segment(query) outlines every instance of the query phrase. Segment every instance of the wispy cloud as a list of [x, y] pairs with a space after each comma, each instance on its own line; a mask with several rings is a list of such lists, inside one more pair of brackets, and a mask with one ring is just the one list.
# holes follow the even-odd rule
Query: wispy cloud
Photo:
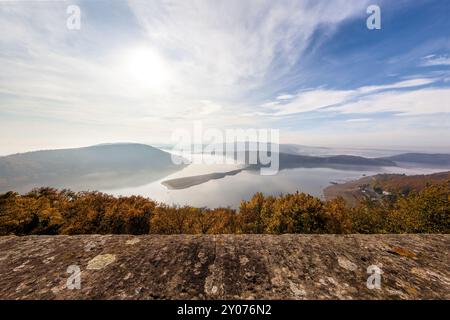
[[[448, 42], [433, 39], [430, 50], [425, 42], [413, 53], [396, 46], [394, 51], [390, 45], [397, 29], [383, 29], [376, 33], [369, 33], [365, 28], [366, 9], [370, 1], [324, 0], [281, 0], [154, 1], [132, 0], [126, 2], [76, 1], [82, 9], [81, 31], [66, 29], [66, 1], [0, 1], [0, 128], [2, 135], [12, 142], [19, 135], [44, 146], [57, 139], [97, 143], [97, 139], [146, 141], [170, 137], [170, 130], [198, 118], [217, 128], [232, 126], [269, 126], [281, 128], [295, 128], [305, 122], [326, 133], [330, 122], [337, 116], [342, 123], [363, 126], [365, 122], [376, 123], [377, 114], [392, 114], [407, 117], [449, 113], [448, 73], [435, 74], [448, 69], [449, 57], [438, 46], [448, 46]], [[369, 68], [375, 45], [373, 38], [380, 42], [381, 53], [373, 68]], [[413, 60], [416, 70], [403, 70], [402, 60]], [[379, 61], [389, 63], [389, 74], [396, 73], [396, 77], [386, 77]], [[344, 129], [340, 128], [332, 134], [338, 138]], [[382, 81], [373, 80], [379, 72]], [[7, 147], [8, 142], [2, 142], [0, 148]], [[382, 44], [385, 36], [389, 45]], [[438, 122], [442, 119], [437, 115], [434, 120]]]
[[[258, 114], [269, 116], [287, 116], [300, 113], [315, 111], [332, 111], [342, 113], [368, 113], [387, 112], [409, 114], [427, 113], [450, 112], [450, 105], [446, 103], [450, 89], [417, 89], [434, 83], [439, 80], [436, 78], [416, 78], [383, 85], [366, 86], [350, 90], [335, 90], [319, 88], [303, 91], [295, 95], [286, 96], [286, 98], [265, 103], [262, 107], [267, 110]], [[402, 91], [399, 89], [407, 89]]]
[[352, 119], [348, 119], [344, 121], [349, 122], [357, 122], [355, 123], [366, 122], [371, 121], [371, 119], [369, 118], [356, 118]]
[[433, 54], [431, 55], [425, 56], [421, 65], [424, 66], [450, 66], [450, 55], [437, 55]]
[[309, 45], [313, 34], [320, 28], [334, 29], [338, 24], [364, 11], [365, 0], [352, 5], [345, 1], [300, 1], [292, 0], [276, 2], [272, 1], [201, 1], [177, 2], [161, 1], [151, 2], [130, 0], [129, 4], [137, 19], [146, 32], [149, 44], [158, 48], [165, 56], [170, 57], [170, 62], [177, 70], [183, 92], [188, 95], [208, 95], [210, 99], [221, 99], [235, 101], [245, 99], [249, 92], [270, 84], [274, 93], [277, 86], [276, 79], [282, 78], [292, 71], [293, 65], [299, 61], [304, 51]]
[[285, 116], [293, 114], [319, 110], [322, 108], [331, 106], [342, 103], [349, 99], [354, 93], [353, 91], [327, 90], [325, 89], [318, 89], [314, 90], [308, 90], [300, 93], [295, 96], [288, 102], [283, 104], [278, 102], [271, 104], [265, 104], [265, 106], [269, 106], [274, 111], [266, 113], [266, 115], [279, 116]]
[[425, 114], [450, 113], [450, 88], [428, 88], [424, 89], [403, 92], [397, 91], [380, 93], [364, 97], [354, 102], [348, 103], [333, 109], [342, 113], [353, 113], [357, 114], [370, 113], [377, 113], [386, 112], [403, 115], [418, 115]]
[[434, 83], [432, 82], [436, 82], [436, 79], [430, 78], [414, 78], [416, 79], [411, 79], [389, 84], [374, 86], [367, 86], [359, 88], [357, 91], [362, 94], [385, 90], [393, 89], [397, 89], [410, 88], [428, 85]]
[[[356, 5], [340, 0], [330, 3], [326, 1], [221, 1], [139, 1], [131, 0], [127, 2], [132, 14], [126, 20], [134, 19], [141, 32], [138, 36], [130, 32], [123, 48], [104, 40], [107, 35], [97, 30], [103, 22], [84, 18], [80, 32], [65, 29], [65, 3], [2, 3], [0, 13], [2, 32], [0, 61], [2, 72], [0, 79], [0, 93], [8, 97], [9, 104], [0, 106], [2, 111], [44, 115], [88, 121], [93, 118], [105, 122], [144, 116], [160, 118], [192, 118], [192, 114], [203, 115], [218, 113], [225, 116], [252, 104], [246, 97], [250, 91], [257, 92], [258, 88], [277, 87], [275, 80], [286, 75], [308, 46], [312, 35], [318, 28], [332, 28], [364, 9], [364, 1]], [[84, 16], [97, 13], [85, 8], [80, 2]], [[39, 101], [38, 105], [24, 103], [25, 99]], [[95, 45], [96, 55], [90, 53], [89, 45]], [[228, 108], [210, 107], [225, 104]], [[207, 100], [209, 107], [204, 107]]]

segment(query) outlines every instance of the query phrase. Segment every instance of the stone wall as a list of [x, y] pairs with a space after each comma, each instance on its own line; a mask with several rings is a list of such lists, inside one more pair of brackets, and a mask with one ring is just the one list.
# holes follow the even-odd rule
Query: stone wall
[[[0, 237], [0, 299], [7, 299], [450, 299], [450, 280], [449, 261], [450, 235], [235, 235], [203, 236], [182, 235], [162, 236], [85, 235], [81, 236], [52, 236]], [[381, 288], [368, 289], [367, 284], [369, 266], [377, 266], [383, 272], [380, 276]], [[77, 270], [81, 271], [78, 278]], [[80, 286], [77, 290], [78, 279]]]

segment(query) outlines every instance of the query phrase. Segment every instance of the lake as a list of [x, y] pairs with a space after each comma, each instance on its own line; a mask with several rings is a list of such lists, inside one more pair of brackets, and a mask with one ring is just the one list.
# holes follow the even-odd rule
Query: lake
[[315, 196], [323, 198], [323, 189], [333, 182], [340, 183], [361, 178], [364, 175], [374, 175], [380, 173], [404, 173], [409, 175], [418, 174], [426, 174], [443, 171], [443, 169], [416, 167], [370, 167], [345, 170], [325, 168], [302, 168], [283, 170], [272, 176], [261, 176], [258, 171], [243, 171], [236, 175], [216, 180], [211, 180], [202, 184], [179, 190], [169, 190], [160, 183], [166, 180], [216, 172], [224, 172], [233, 170], [242, 167], [239, 165], [210, 165], [192, 164], [171, 175], [143, 186], [102, 190], [100, 191], [118, 196], [141, 195], [160, 202], [179, 205], [189, 205], [197, 207], [228, 207], [237, 208], [241, 200], [248, 200], [258, 191], [268, 195], [276, 195], [287, 193], [293, 193], [297, 191], [308, 193]]

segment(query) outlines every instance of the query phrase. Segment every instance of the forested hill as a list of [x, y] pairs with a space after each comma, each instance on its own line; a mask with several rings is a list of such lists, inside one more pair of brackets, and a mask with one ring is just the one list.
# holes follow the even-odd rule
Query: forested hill
[[407, 196], [411, 193], [419, 193], [426, 189], [428, 186], [442, 184], [450, 184], [450, 171], [425, 175], [416, 175], [408, 176], [404, 174], [379, 174], [340, 184], [331, 185], [324, 189], [324, 194], [327, 199], [332, 199], [338, 197], [343, 197], [349, 204], [356, 205], [363, 199], [380, 200], [385, 197], [394, 197], [398, 195]]
[[383, 198], [376, 201], [362, 199], [352, 208], [341, 197], [325, 201], [304, 193], [285, 194], [275, 197], [256, 193], [251, 199], [242, 201], [238, 210], [227, 208], [197, 208], [189, 206], [177, 206], [162, 204], [140, 196], [117, 197], [97, 192], [73, 192], [66, 190], [59, 191], [51, 188], [41, 188], [24, 195], [11, 192], [0, 194], [0, 235], [55, 234], [185, 234], [263, 233], [267, 234], [302, 233], [450, 233], [450, 180], [441, 184], [428, 185], [420, 192]]
[[425, 164], [437, 166], [450, 166], [450, 154], [438, 154], [416, 153], [406, 153], [393, 156], [381, 158], [382, 159], [398, 162], [414, 163], [419, 164]]
[[133, 183], [137, 185], [156, 180], [182, 168], [173, 164], [170, 154], [159, 149], [146, 145], [140, 144], [125, 143], [121, 144], [107, 144], [88, 147], [56, 150], [48, 150], [23, 153], [0, 157], [0, 192], [13, 191], [25, 192], [39, 186], [68, 187], [75, 189], [81, 188], [87, 190], [97, 189], [106, 186]]
[[[372, 158], [360, 156], [340, 154], [336, 155], [330, 155], [314, 156], [310, 155], [279, 152], [278, 154], [280, 169], [284, 169], [304, 167], [328, 167], [333, 168], [358, 167], [365, 166], [384, 167], [401, 166], [402, 162], [426, 167], [429, 166], [446, 168], [450, 169], [450, 154], [407, 153], [397, 155], [388, 157], [380, 157]], [[235, 158], [245, 159], [247, 164], [255, 164], [248, 160], [259, 158], [258, 151], [235, 152]], [[276, 152], [270, 155], [272, 159], [278, 156]], [[253, 167], [261, 167], [259, 163]]]

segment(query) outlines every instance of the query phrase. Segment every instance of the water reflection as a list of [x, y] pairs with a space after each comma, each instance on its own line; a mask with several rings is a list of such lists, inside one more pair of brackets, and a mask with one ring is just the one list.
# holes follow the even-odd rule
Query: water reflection
[[164, 203], [180, 205], [186, 204], [198, 207], [238, 207], [241, 200], [249, 199], [255, 192], [262, 192], [266, 194], [277, 195], [284, 193], [292, 193], [296, 191], [305, 192], [323, 198], [323, 189], [333, 182], [341, 183], [346, 181], [358, 179], [365, 175], [372, 175], [380, 173], [426, 174], [444, 170], [435, 168], [401, 167], [387, 167], [383, 168], [365, 167], [340, 169], [324, 168], [302, 168], [283, 170], [273, 176], [261, 176], [258, 171], [243, 171], [235, 175], [228, 176], [184, 189], [178, 190], [170, 190], [161, 183], [166, 180], [206, 173], [231, 171], [239, 166], [225, 166], [213, 167], [206, 165], [191, 165], [176, 173], [154, 182], [143, 186], [115, 189], [104, 189], [105, 192], [116, 195], [142, 195]]

